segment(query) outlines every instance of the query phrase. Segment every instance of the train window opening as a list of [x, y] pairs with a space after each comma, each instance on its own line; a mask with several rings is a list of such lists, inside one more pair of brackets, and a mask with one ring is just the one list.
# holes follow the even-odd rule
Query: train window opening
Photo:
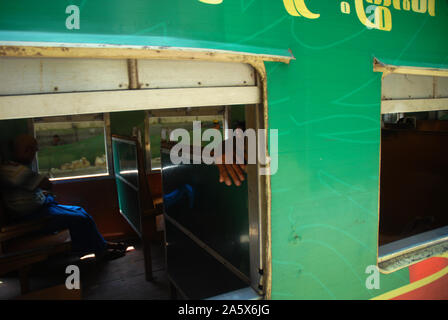
[[[249, 164], [246, 179], [239, 185], [227, 186], [219, 182], [219, 169], [213, 165], [199, 164], [175, 164], [171, 157], [171, 149], [178, 141], [169, 141], [170, 130], [181, 128], [191, 131], [193, 121], [201, 121], [201, 133], [210, 128], [219, 129], [222, 133], [222, 139], [227, 139], [223, 129], [256, 128], [256, 114], [258, 105], [238, 105], [231, 106], [196, 108], [182, 111], [190, 114], [190, 116], [179, 116], [179, 110], [162, 110], [149, 112], [149, 119], [155, 119], [148, 125], [160, 124], [156, 131], [160, 140], [161, 174], [163, 183], [164, 207], [163, 223], [165, 227], [167, 273], [170, 281], [182, 297], [189, 299], [211, 299], [231, 293], [235, 295], [246, 294], [252, 298], [257, 299], [264, 294], [263, 276], [259, 271], [264, 269], [264, 248], [259, 228], [262, 211], [266, 209], [263, 203], [258, 204], [258, 192], [264, 177], [257, 177], [257, 169], [255, 164]], [[151, 135], [150, 149], [159, 148], [158, 144], [154, 147], [154, 139]], [[192, 160], [192, 154], [181, 153], [183, 158]], [[211, 141], [192, 141], [198, 143], [203, 147]], [[216, 285], [210, 286], [211, 280]]]
[[[168, 178], [162, 174], [163, 161], [160, 149], [172, 129], [183, 128], [190, 132], [193, 121], [201, 121], [201, 134], [207, 129], [220, 129], [225, 140], [226, 129], [245, 123], [244, 128], [265, 129], [266, 106], [263, 102], [261, 78], [252, 66], [243, 63], [191, 61], [115, 60], [100, 59], [98, 65], [93, 60], [77, 59], [40, 59], [0, 59], [0, 63], [21, 70], [33, 70], [27, 73], [34, 81], [20, 82], [19, 76], [12, 76], [9, 87], [0, 92], [0, 108], [5, 111], [0, 129], [5, 132], [16, 124], [21, 124], [14, 133], [9, 131], [8, 139], [21, 132], [33, 133], [40, 144], [34, 169], [56, 181], [54, 191], [61, 203], [80, 205], [92, 216], [105, 239], [123, 239], [127, 237], [134, 239], [137, 251], [145, 255], [145, 275], [148, 276], [146, 250], [147, 241], [166, 245], [166, 230], [175, 226], [175, 230], [167, 237], [172, 240], [187, 238], [192, 241], [191, 251], [199, 250], [198, 254], [239, 285], [229, 287], [224, 278], [215, 286], [216, 294], [230, 292], [241, 284], [258, 298], [266, 293], [264, 285], [269, 274], [269, 263], [266, 259], [268, 214], [267, 177], [259, 175], [260, 164], [249, 165], [244, 187], [229, 188], [219, 182], [219, 169], [213, 166], [202, 166], [200, 175], [176, 175], [173, 179], [193, 178], [189, 185], [198, 188], [193, 205], [198, 214], [184, 221], [178, 221], [176, 214], [191, 213], [186, 205], [178, 212], [170, 211], [174, 220], [180, 223], [180, 228], [171, 220], [149, 221], [147, 201], [155, 206], [166, 205], [164, 188]], [[115, 172], [113, 160], [120, 159], [112, 142], [119, 137], [134, 141], [145, 165], [139, 166], [147, 175], [139, 178], [139, 182], [148, 181], [150, 193], [140, 197], [147, 189], [130, 190], [118, 185]], [[181, 273], [182, 280], [200, 279], [205, 291], [210, 282], [201, 280], [200, 261], [189, 261], [192, 273], [185, 278], [176, 261], [167, 267], [175, 277]], [[171, 262], [182, 258], [182, 245], [168, 248]], [[123, 208], [135, 211], [137, 229], [124, 214]], [[35, 82], [42, 78], [39, 73], [46, 74], [44, 86], [35, 86]], [[196, 284], [184, 283], [178, 289], [193, 290]], [[193, 165], [177, 169], [194, 172]], [[13, 103], [27, 108], [6, 108]], [[231, 242], [221, 241], [230, 235], [235, 237]], [[205, 227], [213, 229], [212, 233], [202, 233]], [[110, 71], [105, 82], [101, 80], [107, 76], [104, 70]], [[74, 77], [65, 77], [69, 70]], [[210, 277], [220, 276], [211, 272]], [[201, 140], [201, 146], [209, 143]], [[35, 68], [40, 63], [45, 67]], [[206, 291], [200, 294], [209, 297]], [[51, 72], [53, 66], [58, 72]], [[204, 245], [210, 249], [204, 251]]]
[[36, 158], [38, 173], [47, 175], [52, 180], [63, 180], [68, 179], [107, 176], [110, 168], [107, 133], [108, 127], [106, 119], [107, 115], [99, 114], [94, 115], [74, 116], [46, 117], [33, 119], [34, 135], [38, 143], [39, 148]]
[[448, 154], [448, 78], [399, 74], [393, 74], [384, 76], [382, 86], [382, 108], [380, 183], [379, 256], [378, 260], [380, 269], [387, 274], [429, 257], [448, 251], [448, 219], [446, 198], [445, 194], [448, 189], [448, 168], [447, 164]]

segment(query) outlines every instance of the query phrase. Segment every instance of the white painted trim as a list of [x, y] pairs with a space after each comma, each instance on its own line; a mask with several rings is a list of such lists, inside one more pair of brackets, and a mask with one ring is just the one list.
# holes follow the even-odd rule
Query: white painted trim
[[254, 104], [262, 102], [259, 87], [252, 87], [225, 87], [203, 88], [161, 89], [131, 90], [88, 92], [8, 96], [0, 96], [0, 120], [10, 119], [80, 114], [99, 113], [125, 111], [174, 108], [247, 104]]
[[431, 111], [448, 110], [448, 98], [442, 98], [438, 99], [417, 99], [395, 100], [385, 100], [381, 102], [381, 114], [395, 113], [418, 112], [427, 111]]
[[129, 83], [127, 64], [126, 60], [122, 59], [86, 59], [64, 58], [0, 58], [0, 76], [2, 79], [2, 85], [0, 88], [0, 95], [13, 95], [78, 92], [93, 91], [118, 90], [128, 89]]
[[144, 59], [140, 60], [130, 59], [101, 59], [53, 58], [0, 58], [0, 78], [4, 80], [0, 88], [0, 95], [13, 95], [84, 92], [114, 90], [139, 89], [160, 89], [253, 86], [255, 86], [255, 71], [253, 67], [245, 63], [220, 62], [185, 60], [157, 60]]
[[160, 60], [140, 59], [138, 62], [138, 80], [142, 89], [180, 88], [211, 87], [220, 87], [255, 86], [255, 77], [256, 73], [253, 67], [248, 64], [242, 63], [222, 62], [183, 60]]

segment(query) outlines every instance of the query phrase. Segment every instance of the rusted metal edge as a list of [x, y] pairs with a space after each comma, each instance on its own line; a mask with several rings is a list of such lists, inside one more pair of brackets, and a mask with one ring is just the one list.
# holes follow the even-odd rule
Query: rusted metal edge
[[29, 57], [52, 58], [96, 58], [119, 59], [173, 59], [196, 60], [221, 61], [249, 63], [255, 60], [288, 63], [296, 58], [289, 56], [272, 55], [220, 50], [173, 47], [145, 46], [135, 46], [96, 44], [59, 43], [37, 42], [21, 42], [5, 41], [0, 43], [0, 57]]
[[427, 76], [448, 77], [448, 69], [440, 68], [412, 67], [414, 66], [399, 66], [382, 63], [379, 59], [375, 58], [373, 60], [373, 72], [381, 72], [385, 75], [392, 74], [406, 74]]
[[448, 240], [444, 240], [430, 245], [403, 252], [403, 253], [384, 260], [378, 263], [378, 266], [381, 273], [388, 274], [402, 269], [432, 257], [439, 256], [443, 254], [448, 252]]

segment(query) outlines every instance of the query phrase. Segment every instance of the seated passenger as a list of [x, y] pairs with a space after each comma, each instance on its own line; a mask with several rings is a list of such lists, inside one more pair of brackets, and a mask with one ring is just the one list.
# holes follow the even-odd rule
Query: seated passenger
[[59, 205], [48, 191], [51, 190], [52, 185], [48, 178], [31, 170], [30, 166], [38, 149], [37, 142], [31, 135], [20, 135], [14, 141], [12, 149], [14, 161], [3, 163], [0, 167], [0, 185], [4, 203], [8, 210], [12, 221], [19, 222], [39, 218], [50, 217], [45, 232], [54, 232], [69, 228], [72, 244], [72, 251], [80, 255], [94, 253], [97, 258], [111, 259], [120, 257], [125, 255], [126, 247], [124, 243], [116, 243], [105, 241], [99, 232], [93, 219], [83, 208], [75, 206]]

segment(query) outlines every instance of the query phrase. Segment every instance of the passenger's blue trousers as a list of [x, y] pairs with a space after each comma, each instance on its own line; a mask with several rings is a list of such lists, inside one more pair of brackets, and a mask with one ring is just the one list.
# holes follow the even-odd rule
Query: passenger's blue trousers
[[82, 208], [77, 206], [70, 206], [58, 204], [51, 195], [47, 195], [45, 205], [35, 214], [33, 214], [33, 218], [40, 217], [49, 217], [51, 218], [45, 232], [53, 232], [65, 229], [69, 229], [72, 242], [72, 251], [81, 255], [92, 253], [102, 253], [106, 248], [106, 242], [99, 232], [95, 223], [91, 216]]

